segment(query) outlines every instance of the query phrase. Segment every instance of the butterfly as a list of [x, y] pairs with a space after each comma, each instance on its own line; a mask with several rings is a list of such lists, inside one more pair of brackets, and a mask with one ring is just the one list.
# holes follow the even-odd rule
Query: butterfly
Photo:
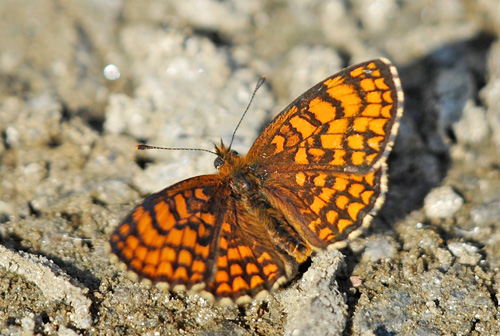
[[328, 248], [339, 248], [361, 233], [382, 205], [387, 191], [387, 158], [392, 148], [403, 112], [403, 92], [396, 68], [387, 59], [381, 58], [348, 67], [317, 84], [301, 95], [271, 121], [244, 157], [222, 144], [215, 147], [217, 174], [197, 176], [177, 183], [147, 197], [128, 214], [113, 232], [110, 239], [111, 252], [125, 267], [139, 278], [175, 291], [184, 290], [198, 291], [201, 295], [220, 302], [242, 304], [262, 297], [296, 275], [300, 264], [306, 261], [312, 253]]

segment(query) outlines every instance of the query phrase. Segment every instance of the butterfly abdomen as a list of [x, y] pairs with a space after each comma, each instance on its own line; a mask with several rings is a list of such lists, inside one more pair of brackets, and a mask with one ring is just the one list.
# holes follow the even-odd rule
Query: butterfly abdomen
[[274, 206], [271, 203], [263, 186], [265, 183], [265, 177], [255, 175], [254, 169], [248, 167], [244, 170], [239, 170], [227, 177], [229, 186], [238, 200], [239, 206], [246, 212], [245, 216], [253, 218], [260, 223], [259, 227], [251, 228], [254, 230], [259, 229], [263, 232], [257, 232], [261, 239], [269, 240], [273, 245], [277, 246], [279, 251], [283, 258], [287, 260], [287, 264], [291, 263], [294, 265], [290, 270], [291, 274], [294, 272], [299, 263], [306, 261], [312, 251], [307, 242], [303, 239], [303, 235], [295, 229], [296, 226], [289, 222], [290, 216], [284, 213], [285, 209]]

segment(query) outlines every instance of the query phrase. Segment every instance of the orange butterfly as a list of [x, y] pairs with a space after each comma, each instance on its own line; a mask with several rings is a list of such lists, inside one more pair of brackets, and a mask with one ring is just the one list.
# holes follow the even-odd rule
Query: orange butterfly
[[311, 253], [329, 247], [341, 247], [367, 227], [378, 209], [382, 206], [387, 188], [387, 158], [391, 150], [403, 111], [403, 94], [396, 68], [386, 59], [377, 59], [349, 67], [317, 84], [299, 97], [274, 119], [257, 139], [244, 158], [222, 144], [216, 148], [217, 158], [214, 162], [219, 174], [199, 176], [182, 181], [148, 197], [125, 218], [112, 234], [110, 241], [112, 253], [131, 271], [139, 277], [174, 290], [199, 290], [202, 295], [227, 303], [234, 302], [240, 304], [262, 296], [290, 279], [296, 274], [299, 264], [307, 260]]

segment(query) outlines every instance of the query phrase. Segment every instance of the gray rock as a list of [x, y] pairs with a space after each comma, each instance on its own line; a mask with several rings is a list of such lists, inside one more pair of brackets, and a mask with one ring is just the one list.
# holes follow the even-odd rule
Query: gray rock
[[425, 199], [424, 204], [425, 213], [429, 218], [434, 219], [439, 219], [448, 218], [452, 216], [460, 210], [464, 203], [463, 198], [454, 191], [452, 187], [446, 186], [434, 189], [430, 192]]

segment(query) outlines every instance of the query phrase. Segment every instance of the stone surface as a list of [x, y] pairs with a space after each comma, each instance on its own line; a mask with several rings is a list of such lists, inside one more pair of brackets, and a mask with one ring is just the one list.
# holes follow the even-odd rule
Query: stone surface
[[340, 252], [335, 250], [322, 253], [312, 257], [312, 265], [297, 283], [287, 290], [282, 292], [277, 297], [281, 304], [287, 316], [286, 322], [284, 328], [284, 334], [292, 336], [311, 335], [338, 335], [342, 333], [346, 325], [346, 320], [348, 315], [347, 306], [344, 301], [343, 295], [339, 292], [336, 280], [336, 273], [341, 263], [342, 259]]
[[424, 201], [424, 210], [427, 217], [431, 219], [440, 219], [449, 218], [458, 212], [463, 205], [464, 201], [451, 187], [447, 186], [442, 186], [444, 187], [437, 188], [431, 191], [426, 197]]

